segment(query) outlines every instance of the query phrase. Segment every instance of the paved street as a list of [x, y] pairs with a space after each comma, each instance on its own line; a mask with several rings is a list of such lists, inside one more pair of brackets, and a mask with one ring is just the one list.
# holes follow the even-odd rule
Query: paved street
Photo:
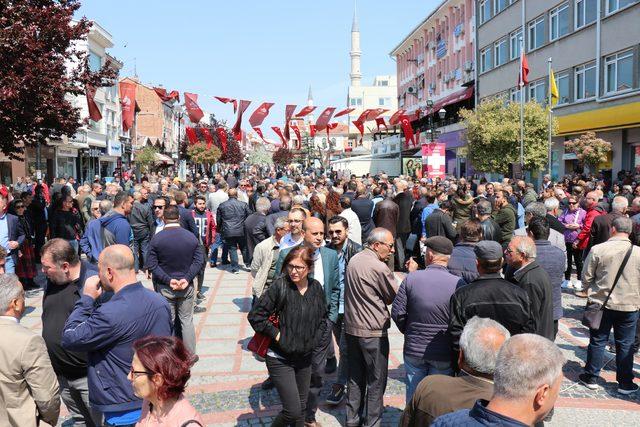
[[[245, 271], [235, 275], [225, 270], [207, 268], [205, 293], [207, 300], [202, 304], [208, 308], [205, 313], [196, 315], [197, 351], [201, 359], [193, 368], [188, 390], [188, 396], [210, 426], [230, 426], [269, 425], [280, 408], [278, 397], [274, 390], [266, 392], [260, 389], [260, 384], [266, 377], [266, 367], [244, 349], [253, 332], [246, 320], [251, 301], [251, 275]], [[607, 385], [598, 391], [590, 391], [575, 382], [586, 353], [587, 334], [578, 319], [584, 301], [567, 293], [564, 297], [565, 318], [562, 322], [557, 342], [569, 361], [565, 368], [566, 377], [551, 426], [640, 426], [640, 396], [622, 397], [616, 393], [614, 361], [610, 362], [603, 375]], [[404, 405], [404, 390], [402, 360], [402, 335], [394, 328], [391, 333], [390, 377], [385, 398], [386, 408], [383, 425], [395, 426]], [[39, 332], [41, 328], [41, 291], [29, 291], [27, 300], [29, 308], [21, 323]], [[317, 420], [325, 426], [343, 425], [344, 405], [335, 408], [322, 407]], [[636, 358], [636, 374], [640, 374], [640, 358]], [[64, 420], [65, 411], [59, 425], [65, 426]], [[328, 387], [325, 383], [325, 396]]]

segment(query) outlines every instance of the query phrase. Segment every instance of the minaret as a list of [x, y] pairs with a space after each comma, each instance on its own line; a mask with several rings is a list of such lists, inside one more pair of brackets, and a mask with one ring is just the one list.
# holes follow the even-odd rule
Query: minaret
[[351, 31], [351, 49], [350, 53], [351, 61], [351, 70], [350, 74], [351, 86], [360, 86], [362, 74], [361, 76], [360, 60], [361, 56], [360, 45], [360, 34], [357, 16], [357, 6], [354, 0], [354, 12]]
[[[309, 87], [308, 93], [307, 106], [311, 107], [314, 106], [314, 101], [313, 99], [311, 85]], [[310, 113], [307, 117], [307, 122], [310, 124], [315, 122], [313, 113]]]

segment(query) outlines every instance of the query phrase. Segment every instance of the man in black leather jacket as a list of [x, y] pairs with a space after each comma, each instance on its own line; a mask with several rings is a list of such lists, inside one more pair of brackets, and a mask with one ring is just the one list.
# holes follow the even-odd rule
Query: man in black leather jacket
[[237, 188], [229, 188], [228, 193], [229, 199], [218, 206], [216, 217], [217, 225], [217, 229], [221, 234], [224, 241], [228, 247], [231, 260], [231, 270], [234, 274], [238, 272], [238, 261], [237, 248], [239, 247], [243, 255], [243, 259], [246, 263], [248, 259], [246, 240], [244, 234], [244, 224], [246, 219], [251, 213], [248, 204], [237, 199]]
[[492, 240], [500, 243], [501, 239], [501, 229], [499, 225], [491, 217], [492, 209], [492, 205], [487, 199], [483, 199], [478, 202], [477, 207], [477, 211], [478, 219], [480, 220], [483, 234], [483, 240]]

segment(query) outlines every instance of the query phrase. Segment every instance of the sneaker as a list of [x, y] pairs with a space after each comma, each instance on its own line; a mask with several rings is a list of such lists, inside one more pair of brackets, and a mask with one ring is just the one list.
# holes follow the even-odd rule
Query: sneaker
[[572, 283], [568, 280], [564, 280], [561, 284], [561, 288], [566, 289], [570, 288], [571, 284]]
[[216, 266], [216, 262], [211, 261], [210, 260], [209, 265], [211, 268], [215, 268]]
[[201, 301], [206, 299], [206, 298], [199, 290], [196, 296], [196, 299]]
[[599, 389], [599, 385], [597, 383], [597, 378], [591, 376], [585, 373], [583, 373], [579, 375], [579, 382], [583, 384], [586, 387], [591, 390], [595, 390]]
[[573, 285], [574, 289], [581, 290], [583, 289], [583, 286], [581, 280], [575, 280], [573, 283]]
[[334, 357], [327, 359], [325, 370], [325, 374], [330, 374], [334, 373], [337, 369], [337, 361], [335, 357]]
[[330, 394], [326, 397], [326, 403], [330, 405], [338, 405], [344, 400], [345, 396], [345, 387], [340, 384], [333, 384]]
[[239, 273], [238, 269], [234, 268], [231, 270], [232, 275], [233, 274], [237, 274]]
[[274, 384], [271, 378], [270, 377], [268, 378], [262, 382], [261, 387], [262, 390], [269, 390], [273, 388], [274, 388]]
[[619, 384], [618, 389], [617, 388], [618, 393], [625, 395], [629, 395], [633, 393], [637, 392], [640, 387], [638, 384], [632, 383], [628, 385], [625, 385]]
[[206, 312], [206, 308], [197, 306], [195, 307], [194, 308], [194, 313], [197, 314], [201, 313]]

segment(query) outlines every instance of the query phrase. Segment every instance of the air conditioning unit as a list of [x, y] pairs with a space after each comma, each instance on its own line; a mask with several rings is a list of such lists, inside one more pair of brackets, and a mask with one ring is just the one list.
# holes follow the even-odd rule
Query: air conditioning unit
[[464, 64], [464, 70], [467, 71], [473, 71], [473, 61], [466, 61]]
[[412, 94], [416, 94], [417, 92], [417, 88], [414, 86], [409, 86], [406, 91], [407, 93]]

